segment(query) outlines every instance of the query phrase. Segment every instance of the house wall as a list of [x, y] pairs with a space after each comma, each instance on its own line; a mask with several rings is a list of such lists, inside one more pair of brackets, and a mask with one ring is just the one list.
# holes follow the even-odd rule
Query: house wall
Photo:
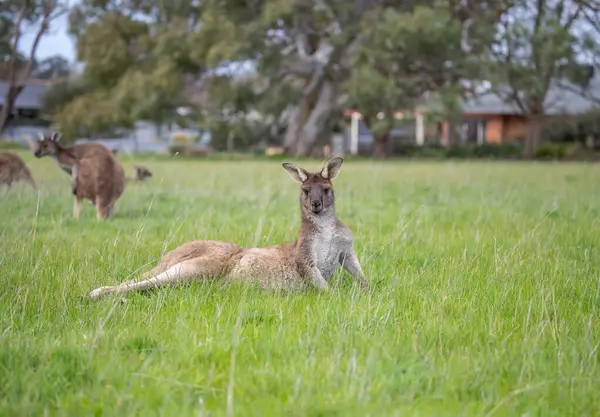
[[484, 142], [489, 143], [496, 144], [501, 143], [505, 133], [505, 126], [503, 116], [494, 114], [466, 114], [463, 116], [463, 120], [476, 119], [485, 121], [485, 135]]
[[504, 140], [505, 142], [524, 141], [526, 136], [527, 118], [520, 116], [504, 116], [505, 129]]
[[478, 118], [485, 119], [486, 123], [485, 142], [488, 143], [497, 144], [524, 140], [526, 133], [527, 118], [517, 115], [500, 115], [492, 114], [478, 115], [465, 115], [465, 118]]
[[502, 116], [492, 116], [486, 119], [486, 135], [485, 139], [486, 143], [497, 144], [502, 143], [505, 133], [505, 126], [504, 121]]

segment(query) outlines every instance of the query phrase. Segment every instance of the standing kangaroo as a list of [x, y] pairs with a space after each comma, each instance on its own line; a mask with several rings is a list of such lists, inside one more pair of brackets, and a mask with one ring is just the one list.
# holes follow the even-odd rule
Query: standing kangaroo
[[125, 179], [124, 170], [111, 151], [101, 144], [91, 143], [77, 144], [71, 147], [64, 147], [59, 144], [61, 136], [57, 131], [48, 137], [42, 135], [37, 143], [30, 142], [30, 147], [36, 157], [40, 158], [46, 156], [52, 157], [62, 170], [71, 175], [71, 185], [75, 201], [73, 217], [78, 219], [80, 214], [83, 199], [88, 199], [95, 205], [98, 219], [106, 219], [112, 216], [116, 200], [123, 194]]
[[221, 278], [228, 282], [256, 281], [264, 288], [269, 287], [283, 289], [305, 288], [310, 285], [322, 290], [329, 290], [328, 282], [340, 264], [357, 280], [364, 289], [370, 288], [354, 250], [352, 235], [349, 229], [336, 218], [334, 207], [334, 194], [331, 182], [339, 173], [344, 159], [338, 157], [330, 160], [319, 173], [311, 173], [290, 163], [283, 163], [284, 167], [293, 179], [301, 184], [300, 201], [302, 220], [298, 240], [280, 245], [262, 248], [242, 248], [232, 243], [217, 241], [199, 240], [186, 243], [164, 255], [156, 267], [142, 276], [142, 280], [126, 282], [115, 286], [99, 287], [89, 294], [93, 300], [107, 294], [122, 293], [188, 282], [196, 279]]

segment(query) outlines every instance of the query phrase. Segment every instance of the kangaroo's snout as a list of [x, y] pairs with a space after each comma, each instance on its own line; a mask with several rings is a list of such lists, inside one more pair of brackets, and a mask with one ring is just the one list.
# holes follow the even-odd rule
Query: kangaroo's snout
[[322, 210], [323, 206], [321, 201], [319, 200], [315, 200], [317, 201], [312, 201], [312, 212], [316, 214], [320, 213]]

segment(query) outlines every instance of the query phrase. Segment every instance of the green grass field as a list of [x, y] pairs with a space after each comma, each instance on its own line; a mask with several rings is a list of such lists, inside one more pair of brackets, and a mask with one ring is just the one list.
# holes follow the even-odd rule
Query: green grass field
[[[50, 160], [24, 156], [40, 186], [39, 194], [23, 185], [0, 193], [0, 410], [2, 416], [76, 415], [141, 416], [578, 416], [600, 415], [600, 281], [600, 166], [580, 164], [409, 162], [347, 162], [335, 183], [338, 217], [353, 230], [358, 256], [373, 288], [369, 294], [361, 293], [348, 274], [339, 270], [327, 295], [314, 292], [280, 295], [242, 286], [224, 286], [214, 282], [128, 295], [123, 303], [115, 297], [91, 303], [86, 297], [92, 288], [133, 278], [154, 264], [162, 252], [193, 239], [224, 239], [245, 246], [270, 245], [294, 238], [299, 226], [298, 187], [277, 162], [143, 161], [155, 174], [149, 182], [129, 185], [116, 208], [114, 220], [97, 222], [94, 208], [86, 201], [80, 221], [73, 220], [69, 180]], [[301, 163], [308, 169], [317, 169], [318, 161]], [[131, 176], [131, 160], [122, 160]]]

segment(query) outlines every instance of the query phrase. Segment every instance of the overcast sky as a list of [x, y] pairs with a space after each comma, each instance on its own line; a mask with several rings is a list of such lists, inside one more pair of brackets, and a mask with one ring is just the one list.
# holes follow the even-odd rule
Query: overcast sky
[[[67, 34], [67, 19], [66, 15], [53, 22], [50, 33], [43, 37], [38, 47], [36, 57], [38, 60], [46, 58], [50, 56], [60, 54], [72, 62], [75, 60], [75, 48], [74, 43]], [[35, 34], [35, 27], [31, 30], [27, 30], [20, 42], [20, 49], [24, 54], [28, 54], [31, 49]]]

